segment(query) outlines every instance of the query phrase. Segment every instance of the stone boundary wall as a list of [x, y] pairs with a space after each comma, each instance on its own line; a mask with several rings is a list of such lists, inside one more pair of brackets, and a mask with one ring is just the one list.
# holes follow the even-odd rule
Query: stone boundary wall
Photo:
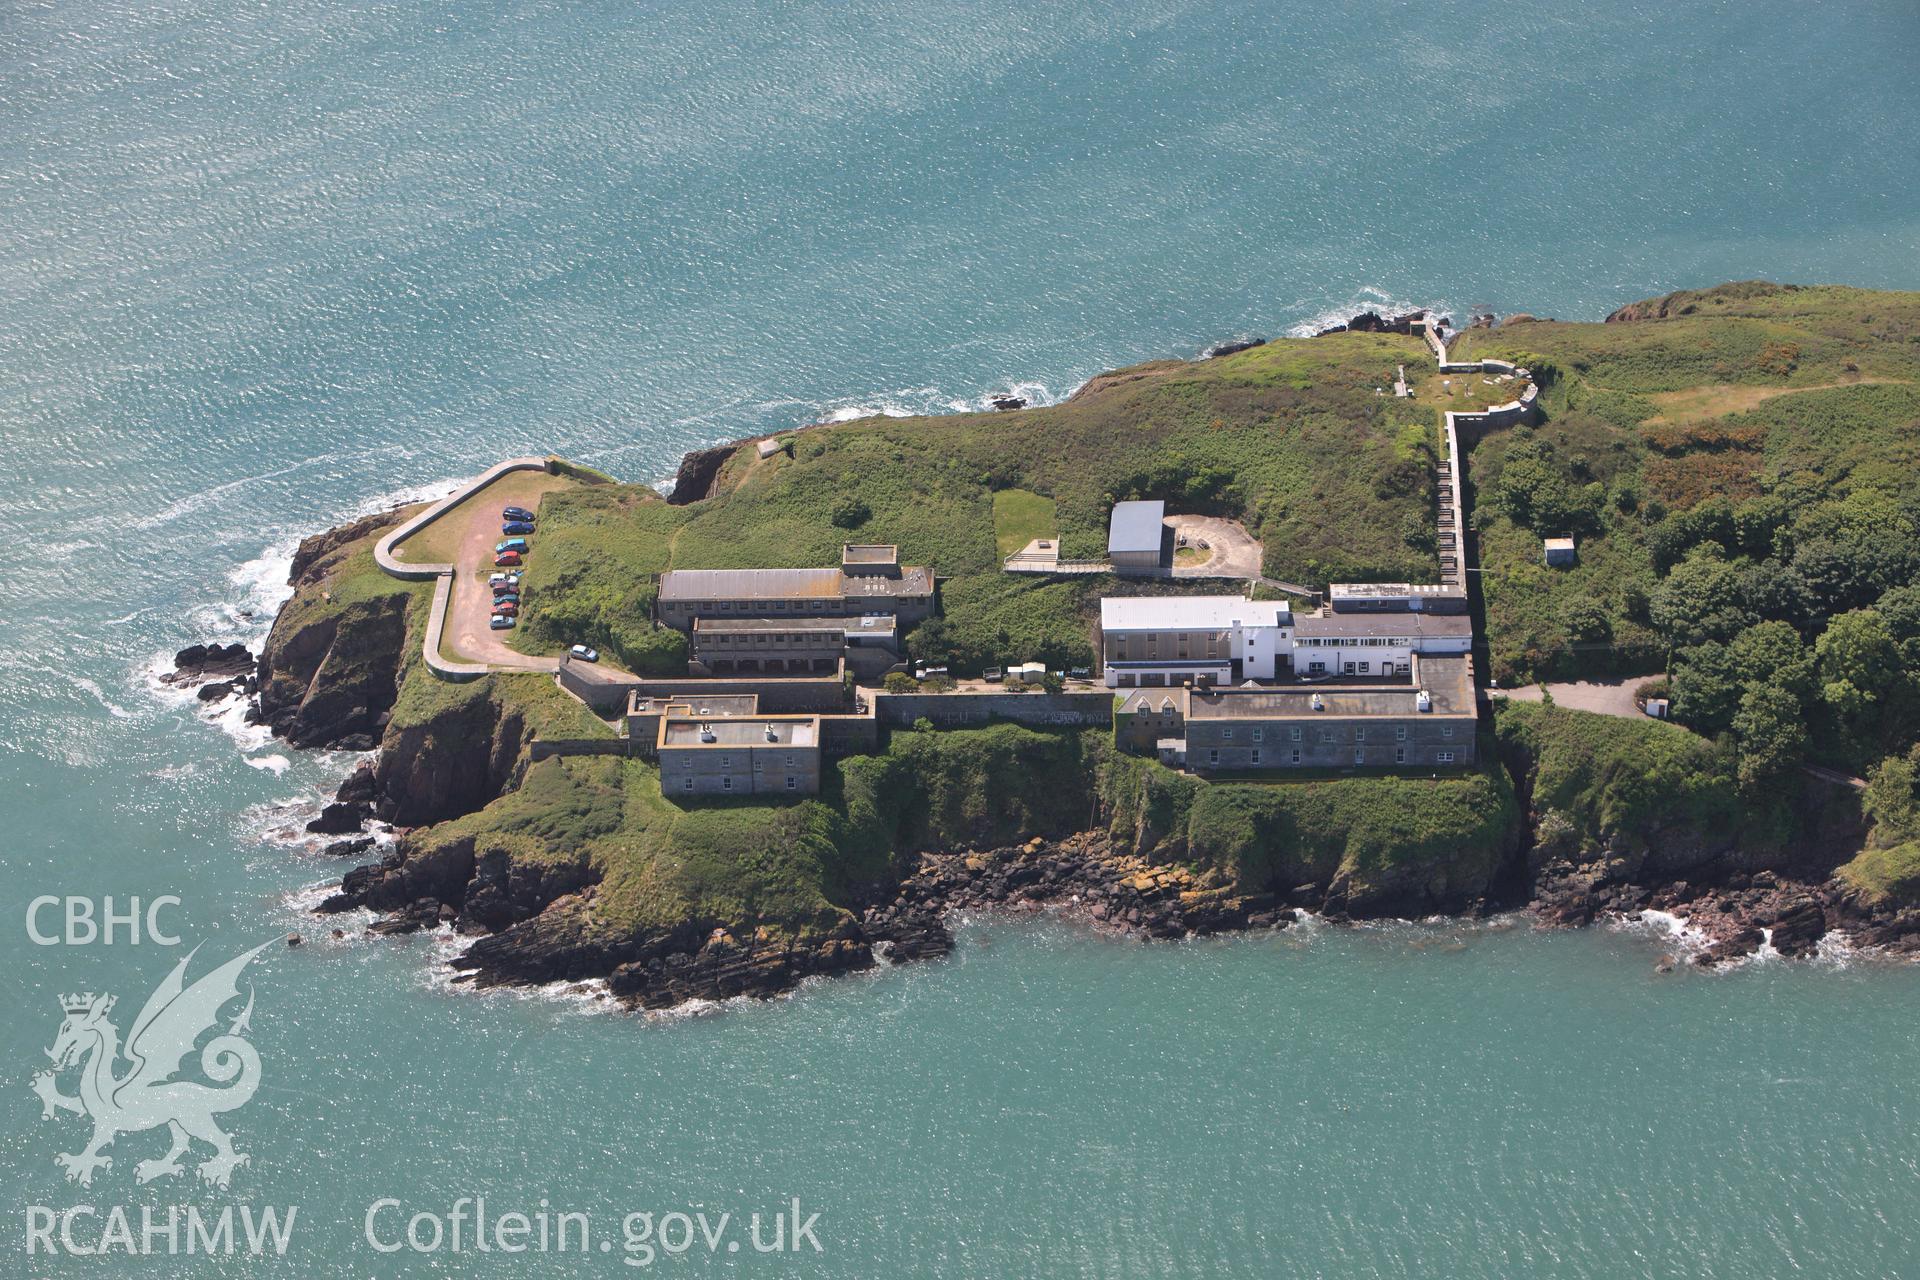
[[1037, 693], [976, 692], [873, 694], [873, 703], [879, 721], [891, 727], [909, 727], [922, 716], [940, 727], [986, 724], [999, 719], [1034, 726], [1111, 726], [1113, 719], [1114, 696], [1109, 690], [1085, 692]]
[[408, 563], [394, 558], [393, 547], [425, 528], [505, 474], [526, 470], [551, 471], [554, 459], [525, 457], [500, 462], [381, 538], [373, 549], [376, 562], [382, 570], [402, 580], [436, 580], [428, 621], [422, 643], [423, 661], [436, 676], [455, 682], [474, 680], [491, 672], [489, 665], [446, 660], [439, 651], [455, 568], [452, 564]]
[[591, 665], [562, 659], [556, 673], [561, 686], [601, 715], [624, 714], [631, 693], [660, 698], [685, 698], [705, 695], [758, 694], [760, 710], [770, 714], [807, 713], [839, 713], [848, 707], [842, 675], [796, 676], [759, 675], [738, 677], [642, 677], [606, 672]]
[[601, 756], [626, 756], [634, 753], [625, 739], [555, 739], [551, 740], [536, 740], [528, 744], [529, 759], [535, 762], [554, 757]]

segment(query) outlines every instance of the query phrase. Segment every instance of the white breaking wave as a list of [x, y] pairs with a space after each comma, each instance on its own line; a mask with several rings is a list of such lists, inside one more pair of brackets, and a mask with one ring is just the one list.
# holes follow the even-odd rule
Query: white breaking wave
[[[1396, 297], [1378, 286], [1365, 286], [1349, 301], [1320, 308], [1285, 330], [1285, 336], [1293, 338], [1310, 337], [1335, 325], [1344, 325], [1354, 317], [1369, 311], [1377, 312], [1384, 317], [1424, 310], [1431, 311], [1438, 315], [1453, 315], [1454, 308], [1443, 302], [1415, 302]], [[1300, 307], [1314, 305], [1301, 299]]]

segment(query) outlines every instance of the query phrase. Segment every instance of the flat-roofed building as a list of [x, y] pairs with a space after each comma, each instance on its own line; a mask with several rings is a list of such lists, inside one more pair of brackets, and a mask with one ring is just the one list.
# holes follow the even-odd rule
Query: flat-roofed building
[[1282, 771], [1293, 768], [1427, 768], [1471, 765], [1476, 759], [1477, 716], [1470, 655], [1414, 654], [1411, 683], [1384, 685], [1341, 684], [1195, 690], [1188, 694], [1185, 713], [1184, 755], [1188, 768], [1201, 772]]
[[821, 764], [821, 732], [819, 716], [769, 716], [746, 719], [701, 718], [671, 713], [660, 719], [656, 742], [662, 793], [670, 797], [729, 795], [812, 795], [819, 791]]
[[1405, 610], [1395, 612], [1324, 609], [1315, 614], [1296, 617], [1292, 639], [1292, 668], [1302, 676], [1330, 675], [1355, 676], [1407, 675], [1414, 655], [1467, 654], [1472, 648], [1472, 622], [1468, 614]]
[[909, 628], [930, 615], [934, 604], [934, 575], [928, 567], [899, 565], [894, 548], [854, 545], [843, 548], [843, 565], [838, 568], [722, 569], [671, 570], [661, 575], [655, 610], [661, 623], [690, 633], [697, 619], [737, 617], [761, 618], [894, 616], [898, 628]]
[[748, 673], [825, 673], [834, 671], [843, 657], [852, 657], [850, 651], [879, 652], [882, 668], [892, 665], [897, 647], [897, 626], [893, 615], [870, 615], [854, 618], [801, 617], [778, 618], [698, 617], [692, 629], [692, 674], [730, 675]]
[[1140, 596], [1101, 599], [1101, 649], [1106, 685], [1113, 688], [1230, 684], [1245, 680], [1270, 680], [1289, 669], [1293, 615], [1285, 601], [1256, 601], [1240, 596]]
[[1172, 530], [1164, 524], [1165, 502], [1156, 500], [1135, 500], [1116, 503], [1111, 513], [1108, 547], [1108, 559], [1116, 573], [1156, 573], [1170, 568], [1172, 552]]
[[700, 720], [733, 719], [758, 715], [758, 696], [752, 693], [732, 694], [707, 693], [672, 696], [649, 695], [636, 689], [630, 692], [625, 717], [628, 742], [647, 754], [657, 749], [660, 722], [669, 715]]

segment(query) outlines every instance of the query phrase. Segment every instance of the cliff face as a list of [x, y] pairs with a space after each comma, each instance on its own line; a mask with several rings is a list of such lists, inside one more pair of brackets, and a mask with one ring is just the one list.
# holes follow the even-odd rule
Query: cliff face
[[503, 708], [491, 694], [488, 680], [472, 685], [472, 695], [452, 700], [421, 719], [397, 719], [387, 725], [376, 769], [378, 799], [375, 812], [381, 819], [405, 827], [446, 821], [480, 809], [512, 786], [524, 764], [524, 750], [531, 735], [520, 712]]
[[372, 516], [303, 541], [294, 558], [291, 580], [296, 592], [277, 617], [259, 658], [256, 718], [296, 746], [366, 749], [373, 745], [397, 696], [413, 595], [407, 585], [381, 575], [371, 564], [371, 543], [405, 513], [394, 511]]

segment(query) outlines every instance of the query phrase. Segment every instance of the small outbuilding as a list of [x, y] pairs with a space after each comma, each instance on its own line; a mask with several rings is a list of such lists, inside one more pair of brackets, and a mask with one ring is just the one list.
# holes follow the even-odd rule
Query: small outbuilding
[[1157, 500], [1135, 500], [1116, 503], [1111, 514], [1108, 553], [1109, 561], [1117, 573], [1157, 573], [1170, 567], [1172, 556], [1172, 530], [1164, 524], [1165, 502]]
[[1565, 537], [1552, 537], [1544, 539], [1544, 562], [1550, 566], [1570, 566], [1576, 562], [1576, 551], [1575, 540], [1570, 536]]

